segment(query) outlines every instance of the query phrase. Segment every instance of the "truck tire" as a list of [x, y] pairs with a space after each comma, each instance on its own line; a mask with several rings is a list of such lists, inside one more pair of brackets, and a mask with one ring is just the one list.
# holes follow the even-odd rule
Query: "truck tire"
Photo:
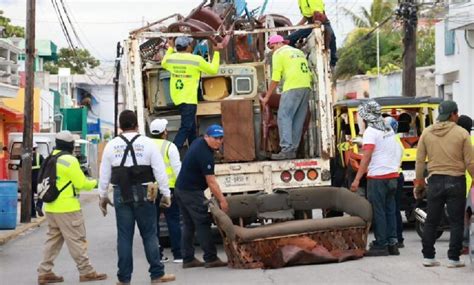
[[[415, 228], [418, 235], [421, 239], [423, 236], [424, 228], [424, 224], [416, 220], [415, 223]], [[442, 230], [438, 230], [436, 233], [436, 239], [439, 239], [442, 235], [444, 231]]]

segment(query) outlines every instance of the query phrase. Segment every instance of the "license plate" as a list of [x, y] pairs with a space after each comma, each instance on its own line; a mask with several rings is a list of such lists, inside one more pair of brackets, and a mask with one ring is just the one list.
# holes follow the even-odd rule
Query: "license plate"
[[403, 170], [404, 180], [407, 181], [413, 181], [415, 179], [416, 175], [416, 174], [415, 170], [405, 170], [404, 172]]
[[240, 174], [233, 174], [235, 175], [231, 175], [224, 177], [224, 185], [228, 187], [233, 186], [240, 186], [249, 185], [249, 181], [250, 181], [248, 176]]

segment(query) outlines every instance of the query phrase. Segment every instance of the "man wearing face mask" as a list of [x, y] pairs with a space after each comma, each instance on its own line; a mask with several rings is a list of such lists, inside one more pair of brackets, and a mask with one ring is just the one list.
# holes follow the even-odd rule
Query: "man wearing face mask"
[[[217, 255], [217, 251], [212, 237], [211, 228], [211, 222], [204, 192], [208, 188], [218, 201], [221, 208], [224, 212], [228, 212], [228, 204], [220, 189], [219, 185], [214, 174], [214, 152], [220, 148], [223, 142], [224, 136], [224, 129], [219, 125], [211, 125], [207, 129], [203, 138], [198, 138], [193, 142], [184, 159], [175, 186], [175, 197], [181, 211], [183, 220], [182, 239], [183, 268], [202, 267], [208, 268], [225, 266], [228, 264], [220, 260]], [[193, 245], [195, 232], [204, 254], [204, 262], [195, 258]]]

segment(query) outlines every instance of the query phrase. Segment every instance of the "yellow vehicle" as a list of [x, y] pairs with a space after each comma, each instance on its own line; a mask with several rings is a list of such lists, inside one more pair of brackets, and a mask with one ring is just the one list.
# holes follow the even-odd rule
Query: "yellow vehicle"
[[[426, 127], [434, 123], [436, 118], [435, 113], [442, 99], [429, 97], [380, 97], [373, 99], [381, 105], [383, 116], [391, 116], [398, 120], [398, 134], [404, 149], [402, 160], [402, 169], [405, 181], [404, 184], [404, 191], [401, 201], [401, 210], [405, 211], [406, 216], [409, 221], [414, 221], [414, 217], [413, 213], [415, 202], [412, 192], [415, 175], [416, 148], [422, 132]], [[365, 129], [365, 124], [362, 119], [357, 116], [357, 110], [359, 105], [368, 99], [355, 99], [336, 102], [334, 106], [335, 132], [337, 151], [336, 157], [332, 162], [331, 167], [333, 186], [341, 186], [349, 188], [357, 172], [362, 156], [360, 149], [362, 142], [362, 135]], [[365, 195], [365, 181], [361, 181], [360, 195]]]

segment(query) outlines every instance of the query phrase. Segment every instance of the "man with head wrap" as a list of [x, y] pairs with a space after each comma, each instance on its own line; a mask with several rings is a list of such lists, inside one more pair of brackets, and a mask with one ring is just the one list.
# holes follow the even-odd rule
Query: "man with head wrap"
[[362, 176], [367, 172], [367, 193], [368, 199], [372, 205], [373, 213], [373, 220], [375, 241], [370, 244], [370, 248], [366, 255], [373, 256], [399, 255], [397, 243], [395, 207], [395, 196], [397, 189], [397, 180], [399, 176], [398, 172], [402, 155], [402, 149], [396, 140], [394, 130], [385, 124], [381, 112], [381, 108], [379, 104], [373, 100], [371, 100], [359, 105], [358, 114], [367, 124], [367, 128], [363, 135], [363, 156], [356, 176], [351, 186], [351, 191], [357, 191]]

